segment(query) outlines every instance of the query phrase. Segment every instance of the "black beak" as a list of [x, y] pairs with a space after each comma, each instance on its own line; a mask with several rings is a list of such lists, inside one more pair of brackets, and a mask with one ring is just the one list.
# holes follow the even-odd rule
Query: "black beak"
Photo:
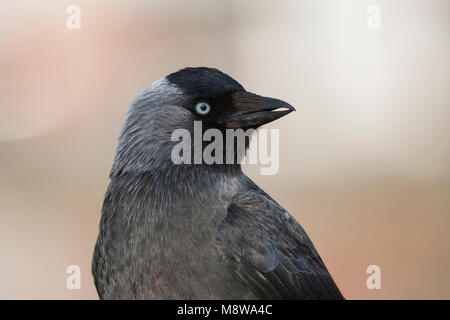
[[281, 100], [261, 96], [248, 92], [236, 92], [232, 94], [231, 99], [233, 106], [234, 112], [226, 118], [223, 122], [226, 128], [256, 128], [267, 123], [271, 122], [284, 116], [295, 110], [295, 108], [289, 104]]

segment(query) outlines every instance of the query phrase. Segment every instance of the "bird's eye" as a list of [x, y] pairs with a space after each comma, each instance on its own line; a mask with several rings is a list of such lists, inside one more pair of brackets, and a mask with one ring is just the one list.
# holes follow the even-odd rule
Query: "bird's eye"
[[200, 102], [196, 104], [195, 110], [198, 114], [202, 115], [206, 115], [207, 114], [210, 112], [211, 108], [209, 104], [204, 102]]

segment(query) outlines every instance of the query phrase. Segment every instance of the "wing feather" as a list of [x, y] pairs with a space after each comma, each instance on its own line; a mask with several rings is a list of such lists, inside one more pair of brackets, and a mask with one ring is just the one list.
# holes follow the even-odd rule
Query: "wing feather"
[[292, 216], [250, 180], [248, 180], [249, 190], [239, 193], [228, 208], [227, 215], [220, 227], [218, 241], [225, 258], [235, 260], [230, 266], [239, 279], [250, 289], [257, 298], [264, 299], [343, 299], [343, 297], [303, 228], [298, 224]]

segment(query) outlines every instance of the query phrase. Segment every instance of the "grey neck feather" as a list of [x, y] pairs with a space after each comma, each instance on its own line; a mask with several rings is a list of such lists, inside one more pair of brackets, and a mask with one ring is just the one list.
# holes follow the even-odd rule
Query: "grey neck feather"
[[[239, 177], [242, 173], [240, 165], [175, 165], [171, 159], [171, 151], [176, 142], [170, 140], [171, 134], [174, 129], [183, 128], [193, 132], [193, 115], [187, 110], [178, 106], [183, 102], [183, 94], [177, 86], [170, 83], [164, 78], [155, 82], [138, 96], [133, 103], [119, 139], [119, 144], [112, 168], [110, 173], [111, 183], [110, 189], [120, 186], [129, 190], [129, 194], [138, 194], [144, 190], [130, 190], [131, 188], [145, 189], [145, 193], [151, 196], [151, 203], [160, 209], [168, 209], [173, 206], [179, 206], [184, 202], [196, 199], [201, 202], [206, 200], [198, 197], [212, 197], [228, 199], [237, 192], [239, 185]], [[128, 203], [136, 203], [132, 201]]]

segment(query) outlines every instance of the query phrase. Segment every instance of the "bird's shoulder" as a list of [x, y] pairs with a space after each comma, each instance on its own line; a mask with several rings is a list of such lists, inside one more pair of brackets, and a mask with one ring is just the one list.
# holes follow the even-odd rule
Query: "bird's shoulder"
[[267, 299], [277, 298], [282, 299], [324, 299], [343, 298], [306, 233], [297, 221], [282, 207], [252, 181], [246, 177], [244, 183], [245, 187], [243, 191], [237, 193], [228, 208], [226, 216], [219, 228], [218, 241], [226, 261], [234, 261], [229, 265], [232, 270], [258, 298]]

